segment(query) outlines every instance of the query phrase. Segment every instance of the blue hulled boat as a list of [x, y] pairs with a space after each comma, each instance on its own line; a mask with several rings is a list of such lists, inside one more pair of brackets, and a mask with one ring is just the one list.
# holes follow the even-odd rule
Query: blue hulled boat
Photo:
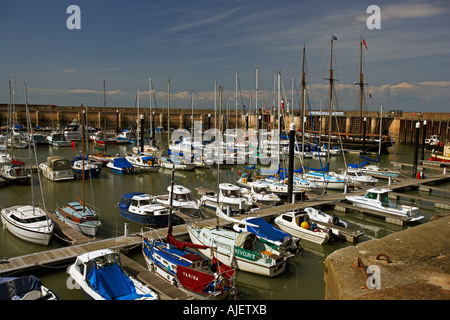
[[147, 194], [140, 192], [132, 192], [124, 195], [118, 205], [120, 215], [124, 218], [131, 221], [142, 224], [154, 226], [166, 227], [168, 224], [169, 209], [158, 203], [157, 203], [155, 198]]
[[132, 174], [137, 173], [140, 171], [132, 165], [127, 159], [123, 158], [114, 158], [106, 165], [114, 172], [116, 172], [122, 174]]

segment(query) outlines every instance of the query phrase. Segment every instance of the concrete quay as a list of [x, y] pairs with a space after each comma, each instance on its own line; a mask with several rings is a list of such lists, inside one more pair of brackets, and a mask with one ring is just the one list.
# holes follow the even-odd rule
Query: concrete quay
[[[330, 300], [450, 300], [450, 213], [439, 217], [421, 225], [415, 226], [402, 231], [391, 234], [383, 238], [364, 242], [357, 245], [341, 249], [334, 252], [327, 257], [324, 274], [325, 282], [325, 299]], [[379, 274], [370, 272], [366, 273], [368, 266], [379, 268]], [[379, 279], [374, 284], [373, 279]]]

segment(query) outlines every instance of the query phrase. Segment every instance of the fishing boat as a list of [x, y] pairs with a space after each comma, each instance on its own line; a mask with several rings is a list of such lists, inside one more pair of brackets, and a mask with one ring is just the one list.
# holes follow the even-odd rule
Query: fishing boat
[[302, 248], [300, 245], [300, 239], [296, 238], [285, 232], [275, 227], [262, 218], [260, 217], [245, 217], [241, 222], [237, 222], [233, 224], [233, 229], [238, 232], [251, 232], [255, 234], [259, 238], [263, 241], [267, 241], [277, 246], [279, 251], [286, 252], [295, 254], [302, 250]]
[[195, 169], [196, 165], [192, 162], [188, 163], [184, 160], [178, 160], [180, 159], [162, 157], [161, 160], [161, 167], [167, 169], [174, 169], [178, 171], [190, 171]]
[[328, 242], [330, 236], [327, 231], [320, 228], [314, 223], [309, 218], [308, 214], [304, 213], [288, 212], [286, 212], [277, 217], [276, 217], [274, 221], [280, 229], [293, 236], [301, 239], [307, 241], [319, 244], [323, 244]]
[[284, 272], [286, 265], [289, 256], [286, 256], [269, 244], [260, 240], [254, 233], [248, 232], [244, 232], [238, 233], [234, 231], [214, 226], [199, 227], [189, 223], [187, 227], [192, 243], [211, 247], [206, 249], [199, 249], [199, 251], [210, 258], [215, 257], [223, 263], [236, 269], [269, 277], [274, 277], [279, 275]]
[[196, 218], [201, 217], [200, 210], [200, 201], [192, 197], [192, 191], [189, 189], [181, 185], [174, 185], [172, 194], [172, 186], [167, 187], [168, 194], [159, 195], [155, 196], [156, 201], [161, 204], [165, 206], [169, 206], [186, 214]]
[[134, 167], [139, 168], [147, 172], [157, 172], [161, 167], [156, 157], [139, 154], [130, 154], [125, 156], [125, 159], [133, 165]]
[[84, 293], [90, 298], [94, 300], [159, 300], [158, 294], [145, 284], [139, 280], [127, 274], [122, 265], [120, 254], [109, 249], [103, 249], [82, 254], [77, 257], [75, 263], [68, 267], [68, 273]]
[[71, 162], [67, 159], [63, 157], [59, 156], [51, 156], [47, 157], [47, 161], [43, 163], [39, 164], [39, 170], [42, 172], [43, 176], [50, 180], [54, 181], [58, 181], [73, 180], [74, 178], [74, 173], [72, 169]]
[[54, 224], [47, 214], [42, 208], [32, 205], [18, 205], [7, 208], [1, 210], [1, 219], [4, 227], [10, 231], [14, 235], [22, 240], [41, 245], [47, 246], [49, 243], [53, 233]]
[[241, 193], [245, 196], [253, 203], [258, 202], [267, 205], [275, 205], [281, 201], [280, 197], [271, 191], [269, 184], [258, 180], [253, 182], [247, 182], [249, 188], [241, 188]]
[[219, 192], [219, 197], [217, 197], [217, 193], [212, 192], [208, 192], [203, 195], [200, 200], [201, 205], [211, 209], [216, 210], [217, 208], [217, 203], [219, 203], [220, 208], [225, 211], [230, 210], [230, 213], [242, 213], [249, 210], [252, 204], [251, 200], [242, 194], [240, 187], [233, 184], [227, 183], [220, 183], [218, 187]]
[[131, 221], [142, 224], [161, 227], [167, 227], [168, 221], [169, 209], [157, 202], [155, 197], [153, 197], [148, 194], [140, 192], [131, 192], [123, 195], [121, 200], [118, 205], [120, 215], [124, 218]]
[[120, 157], [116, 157], [109, 161], [106, 166], [110, 168], [112, 170], [111, 171], [122, 174], [133, 174], [142, 172], [142, 169], [138, 168], [135, 168], [126, 158]]
[[51, 146], [62, 147], [69, 147], [73, 144], [72, 143], [71, 141], [67, 141], [64, 135], [64, 133], [54, 131], [48, 136], [47, 137], [48, 142]]
[[367, 190], [364, 196], [346, 196], [346, 200], [350, 201], [353, 205], [374, 210], [393, 214], [398, 215], [404, 217], [408, 217], [410, 222], [418, 221], [424, 218], [424, 216], [420, 215], [420, 209], [417, 207], [406, 205], [401, 204], [393, 202], [389, 199], [389, 192], [392, 192], [392, 190], [384, 188], [374, 188]]
[[72, 169], [76, 175], [80, 176], [84, 174], [85, 177], [90, 177], [97, 178], [100, 176], [102, 169], [102, 165], [99, 161], [92, 159], [87, 156], [84, 157], [84, 158], [80, 155], [76, 155], [78, 156], [75, 156], [72, 162]]
[[42, 284], [40, 279], [33, 275], [27, 275], [29, 276], [13, 277], [0, 277], [0, 300], [59, 300], [59, 297], [51, 290]]
[[443, 148], [443, 153], [442, 155], [437, 153], [433, 148], [433, 150], [429, 159], [429, 161], [446, 162], [450, 162], [450, 144], [446, 144]]

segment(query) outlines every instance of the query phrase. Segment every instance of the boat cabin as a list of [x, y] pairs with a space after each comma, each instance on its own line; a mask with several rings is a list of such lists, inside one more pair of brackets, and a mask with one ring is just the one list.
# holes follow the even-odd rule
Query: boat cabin
[[364, 196], [365, 199], [369, 199], [378, 201], [383, 205], [387, 206], [389, 202], [389, 198], [388, 193], [392, 191], [393, 190], [381, 188], [372, 188], [374, 189], [369, 189]]
[[[181, 185], [174, 185], [173, 188], [173, 200], [176, 201], [182, 202], [193, 201], [192, 195], [191, 194], [191, 190]], [[170, 185], [167, 189], [169, 193], [169, 198], [170, 200], [170, 196], [172, 189], [172, 188]]]
[[231, 184], [226, 183], [222, 183], [220, 184], [219, 185], [220, 192], [223, 196], [228, 197], [239, 197], [240, 195], [240, 189], [238, 186]]
[[55, 171], [67, 170], [71, 170], [71, 164], [70, 160], [64, 158], [60, 156], [52, 156], [47, 158], [47, 166], [48, 166], [50, 170]]

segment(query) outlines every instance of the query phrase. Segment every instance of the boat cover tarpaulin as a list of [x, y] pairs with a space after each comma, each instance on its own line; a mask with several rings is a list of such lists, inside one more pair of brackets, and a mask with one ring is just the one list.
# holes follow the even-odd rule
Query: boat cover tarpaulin
[[136, 292], [133, 282], [122, 272], [117, 264], [113, 264], [100, 268], [93, 268], [88, 275], [91, 287], [97, 291], [107, 300], [133, 300], [141, 297]]
[[129, 161], [124, 158], [115, 158], [113, 161], [114, 166], [116, 167], [125, 169], [126, 168], [133, 168], [133, 166]]
[[278, 241], [282, 242], [285, 238], [286, 237], [291, 237], [290, 235], [274, 227], [263, 219], [264, 218], [254, 218], [250, 219], [246, 220], [251, 223], [260, 226], [257, 228], [253, 227], [250, 225], [247, 226], [247, 230], [263, 238], [269, 239], [273, 241]]
[[34, 290], [41, 291], [41, 283], [40, 279], [32, 275], [28, 276], [18, 277], [4, 277], [0, 278], [0, 300], [12, 300], [16, 298], [21, 298], [27, 293]]

